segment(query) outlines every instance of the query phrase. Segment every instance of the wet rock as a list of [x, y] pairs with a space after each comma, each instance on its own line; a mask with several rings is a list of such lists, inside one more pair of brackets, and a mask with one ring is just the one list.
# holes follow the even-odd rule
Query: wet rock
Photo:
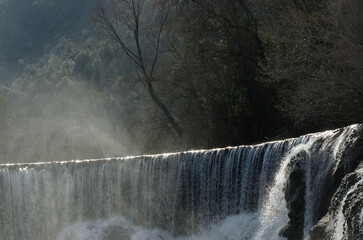
[[363, 211], [362, 213], [363, 205], [363, 162], [361, 162], [357, 169], [353, 173], [346, 175], [341, 184], [333, 196], [328, 213], [314, 226], [310, 230], [309, 235], [305, 240], [341, 239], [343, 234], [345, 239], [363, 239]]
[[322, 218], [323, 216], [327, 214], [328, 210], [331, 206], [331, 201], [333, 196], [337, 191], [337, 189], [341, 186], [343, 178], [348, 174], [353, 172], [360, 167], [357, 166], [362, 162], [363, 158], [363, 136], [362, 138], [363, 130], [359, 129], [353, 133], [352, 137], [362, 136], [356, 141], [352, 141], [352, 138], [348, 138], [344, 143], [346, 149], [350, 149], [339, 153], [338, 154], [343, 161], [340, 161], [335, 172], [333, 172], [329, 179], [326, 179], [326, 185], [324, 190], [319, 208], [318, 219]]
[[287, 225], [280, 230], [279, 235], [288, 239], [288, 240], [301, 239], [303, 236], [304, 216], [305, 204], [305, 167], [305, 157], [306, 157], [304, 153], [299, 153], [296, 158], [292, 160], [290, 167], [291, 171], [286, 186], [285, 193], [285, 197], [289, 211], [288, 215], [290, 220]]
[[310, 229], [309, 234], [309, 236], [304, 240], [325, 240], [327, 239], [327, 235], [325, 230], [328, 225], [330, 221], [330, 217], [332, 217], [328, 214], [322, 218], [319, 222]]

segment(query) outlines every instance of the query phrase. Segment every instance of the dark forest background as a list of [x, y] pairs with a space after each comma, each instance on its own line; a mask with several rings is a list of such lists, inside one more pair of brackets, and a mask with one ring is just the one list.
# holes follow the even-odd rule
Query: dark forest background
[[298, 0], [294, 1], [278, 0], [111, 0], [98, 1], [84, 0], [0, 0], [0, 162], [26, 162], [93, 158], [176, 151], [255, 143], [299, 135], [304, 133], [338, 127], [363, 121], [363, 27], [362, 0]]

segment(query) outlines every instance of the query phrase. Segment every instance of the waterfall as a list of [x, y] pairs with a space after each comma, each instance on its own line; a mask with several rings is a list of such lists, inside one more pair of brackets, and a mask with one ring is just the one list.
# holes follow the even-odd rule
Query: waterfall
[[327, 234], [331, 240], [336, 240], [363, 239], [363, 161], [355, 172], [346, 175], [341, 184], [339, 188], [335, 194], [332, 200], [332, 205], [330, 208], [330, 217], [332, 220], [327, 227]]
[[[91, 160], [21, 164], [0, 164], [0, 239], [16, 240], [29, 239], [135, 239], [247, 239], [283, 239], [279, 234], [279, 230], [289, 223], [289, 205], [285, 192], [295, 166], [302, 166], [304, 177], [304, 208], [302, 233], [304, 237], [308, 235], [308, 230], [320, 219], [319, 210], [324, 200], [323, 194], [335, 173], [344, 166], [345, 172], [349, 170], [352, 149], [359, 136], [362, 125], [352, 125], [345, 128], [302, 136], [302, 137], [249, 146], [244, 146], [156, 155]], [[341, 231], [340, 224], [336, 229]]]
[[[334, 238], [334, 239], [338, 240], [347, 239], [347, 237], [345, 237], [344, 230], [344, 225], [346, 224], [346, 220], [343, 212], [343, 208], [347, 199], [348, 196], [356, 190], [358, 190], [357, 189], [359, 185], [362, 190], [363, 182], [363, 178], [362, 178], [355, 184], [354, 185], [347, 193], [338, 209], [337, 214], [336, 220], [337, 220], [334, 233], [333, 232]], [[360, 221], [362, 221], [362, 214], [363, 210], [361, 210], [361, 211]]]

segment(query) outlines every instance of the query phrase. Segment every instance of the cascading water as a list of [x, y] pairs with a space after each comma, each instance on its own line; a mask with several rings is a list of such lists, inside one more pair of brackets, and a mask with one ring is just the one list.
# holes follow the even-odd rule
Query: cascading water
[[[362, 125], [353, 125], [342, 129], [307, 135], [297, 138], [250, 146], [243, 146], [220, 149], [148, 156], [92, 160], [26, 164], [0, 164], [0, 239], [12, 240], [33, 239], [56, 239], [60, 240], [73, 239], [193, 239], [197, 240], [206, 239], [256, 239], [281, 239], [279, 232], [289, 221], [289, 210], [285, 192], [294, 164], [301, 164], [304, 171], [304, 207], [302, 236], [307, 236], [309, 230], [320, 218], [318, 211], [325, 196], [321, 196], [328, 184], [329, 179], [342, 164], [349, 170], [350, 152], [359, 136]], [[340, 231], [341, 227], [335, 227]]]
[[363, 239], [363, 161], [358, 167], [355, 172], [349, 174], [344, 177], [340, 186], [337, 191], [334, 195], [331, 206], [329, 210], [330, 214], [330, 219], [332, 219], [327, 227], [327, 235], [329, 239], [334, 240], [338, 240]]

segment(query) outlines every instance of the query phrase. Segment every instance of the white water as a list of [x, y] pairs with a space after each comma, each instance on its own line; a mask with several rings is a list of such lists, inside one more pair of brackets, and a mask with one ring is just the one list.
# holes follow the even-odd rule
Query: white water
[[284, 196], [284, 189], [286, 185], [288, 178], [288, 172], [287, 168], [293, 157], [296, 157], [299, 153], [303, 151], [309, 154], [311, 153], [309, 151], [316, 140], [312, 139], [305, 144], [300, 144], [292, 148], [284, 157], [276, 174], [273, 182], [260, 211], [259, 212], [260, 226], [256, 234], [253, 239], [255, 240], [270, 239], [283, 239], [279, 235], [279, 230], [289, 221], [288, 214], [288, 210], [286, 206], [286, 202]]
[[193, 236], [183, 237], [176, 237], [167, 231], [159, 229], [148, 229], [138, 226], [122, 217], [118, 217], [104, 220], [100, 220], [89, 222], [82, 222], [67, 226], [58, 236], [56, 240], [66, 240], [70, 239], [79, 240], [99, 240], [122, 236], [121, 239], [140, 240], [222, 240], [220, 239], [229, 240], [246, 240], [251, 239], [251, 233], [257, 225], [256, 222], [256, 214], [241, 214], [239, 215], [233, 215], [228, 217], [220, 223], [212, 225], [205, 229], [203, 229], [197, 234]]
[[358, 189], [356, 189], [356, 188], [363, 183], [363, 179], [362, 179], [354, 185], [347, 193], [343, 200], [342, 201], [340, 206], [339, 207], [337, 216], [337, 220], [334, 237], [335, 240], [342, 240], [347, 238], [344, 238], [344, 233], [345, 217], [343, 213], [343, 207], [347, 197], [349, 195]]
[[[343, 193], [343, 197], [338, 204], [337, 208], [331, 217], [333, 218], [329, 225], [327, 229], [329, 233], [330, 240], [350, 240], [348, 236], [345, 234], [348, 228], [347, 223], [347, 214], [352, 214], [352, 208], [354, 207], [354, 201], [361, 201], [363, 198], [363, 169], [360, 171], [349, 175], [352, 179], [354, 174], [357, 179], [356, 181], [349, 189], [340, 189], [341, 193]], [[354, 221], [359, 222], [358, 226], [363, 226], [363, 208], [361, 208], [360, 213], [357, 213]], [[356, 196], [352, 198], [353, 202], [347, 203], [348, 197], [352, 197], [351, 194], [356, 194]], [[363, 233], [363, 229], [353, 229], [353, 231]], [[348, 217], [354, 218], [352, 215]], [[350, 227], [354, 227], [353, 223]], [[363, 236], [363, 234], [360, 235]]]
[[[222, 149], [126, 158], [32, 164], [0, 165], [0, 239], [14, 240], [37, 239], [79, 240], [84, 239], [120, 239], [140, 240], [153, 239], [202, 240], [210, 239], [243, 240], [281, 239], [277, 233], [288, 221], [284, 189], [289, 176], [289, 162], [294, 158], [305, 162], [306, 180], [305, 233], [317, 220], [316, 211], [326, 179], [333, 172], [341, 161], [345, 161], [343, 151], [348, 151], [350, 144], [358, 138], [353, 134], [361, 126], [353, 125], [344, 129], [308, 135], [302, 137], [252, 146], [244, 146]], [[308, 159], [299, 159], [299, 152], [307, 153]]]

